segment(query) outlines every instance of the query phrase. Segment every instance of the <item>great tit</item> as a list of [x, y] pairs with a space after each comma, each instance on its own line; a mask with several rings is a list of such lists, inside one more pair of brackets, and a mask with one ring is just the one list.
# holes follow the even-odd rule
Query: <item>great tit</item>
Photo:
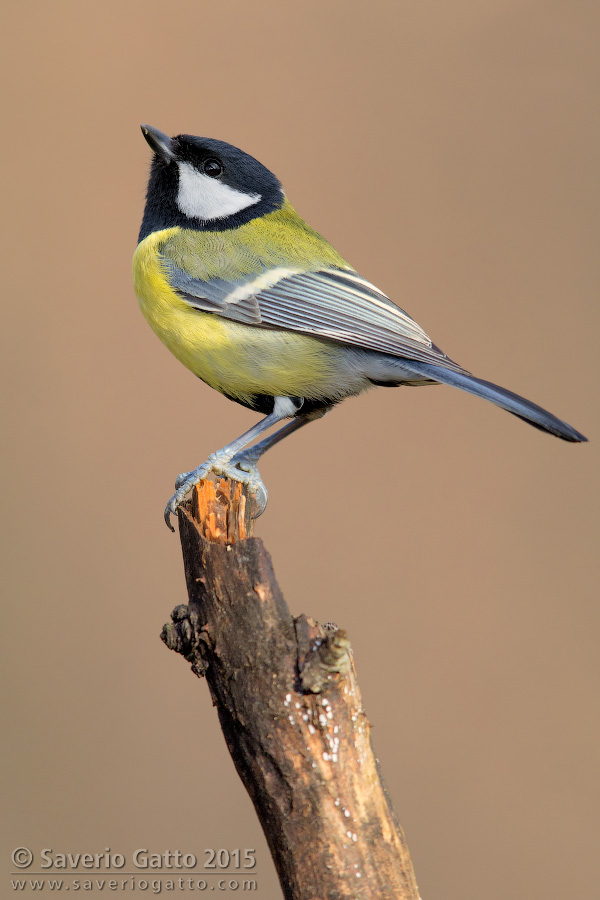
[[[212, 388], [265, 417], [243, 435], [208, 457], [205, 463], [176, 479], [176, 490], [166, 506], [165, 519], [172, 531], [170, 518], [191, 488], [211, 471], [248, 484], [257, 497], [258, 513], [265, 507], [267, 494], [255, 465], [267, 449], [308, 422], [321, 417], [338, 402], [372, 387], [444, 383], [488, 400], [538, 428], [572, 443], [587, 441], [577, 430], [533, 403], [505, 389], [474, 377], [442, 352], [419, 325], [375, 286], [360, 276], [321, 235], [312, 229], [294, 210], [275, 175], [253, 157], [223, 141], [183, 134], [172, 138], [151, 126], [140, 126], [153, 154], [144, 214], [133, 264], [135, 289], [142, 312], [155, 333], [185, 366]], [[292, 420], [270, 436], [249, 447], [256, 438], [284, 419]]]

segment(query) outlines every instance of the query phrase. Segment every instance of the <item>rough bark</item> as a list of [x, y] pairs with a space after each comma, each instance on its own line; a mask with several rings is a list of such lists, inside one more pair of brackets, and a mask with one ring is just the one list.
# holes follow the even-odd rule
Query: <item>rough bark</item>
[[332, 625], [321, 626], [310, 617], [291, 617], [275, 577], [269, 556], [260, 540], [250, 536], [251, 523], [242, 486], [223, 481], [217, 486], [209, 481], [202, 482], [189, 505], [178, 512], [189, 605], [176, 607], [162, 634], [165, 643], [189, 660], [196, 675], [205, 675], [227, 744], [237, 770], [253, 802], [270, 847], [286, 900], [356, 900], [395, 898], [418, 900], [418, 891], [405, 839], [385, 788], [371, 744], [370, 726], [363, 709], [347, 632]]

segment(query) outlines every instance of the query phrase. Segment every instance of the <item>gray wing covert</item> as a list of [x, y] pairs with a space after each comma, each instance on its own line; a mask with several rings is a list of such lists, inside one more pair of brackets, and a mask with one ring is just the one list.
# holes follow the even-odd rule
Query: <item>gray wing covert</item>
[[[256, 325], [261, 323], [261, 317], [256, 295], [245, 290], [245, 285], [254, 280], [257, 276], [252, 276], [246, 281], [234, 283], [220, 279], [205, 281], [191, 276], [163, 256], [163, 264], [167, 270], [169, 283], [189, 305], [201, 311], [215, 313], [231, 320], [246, 324]], [[235, 292], [237, 287], [241, 296], [236, 297]]]

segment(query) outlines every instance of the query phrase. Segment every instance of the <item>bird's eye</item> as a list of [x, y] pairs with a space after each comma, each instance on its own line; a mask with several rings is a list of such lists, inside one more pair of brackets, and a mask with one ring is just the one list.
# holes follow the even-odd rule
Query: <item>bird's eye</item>
[[211, 158], [204, 161], [203, 166], [203, 170], [205, 174], [209, 176], [214, 178], [220, 176], [223, 171], [223, 166], [217, 159]]

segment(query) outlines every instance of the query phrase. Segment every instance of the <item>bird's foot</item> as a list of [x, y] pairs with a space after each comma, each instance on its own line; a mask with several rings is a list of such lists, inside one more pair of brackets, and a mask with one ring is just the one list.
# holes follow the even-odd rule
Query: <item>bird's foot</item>
[[246, 485], [255, 498], [256, 506], [255, 518], [263, 513], [267, 504], [268, 494], [250, 451], [245, 451], [231, 457], [218, 451], [211, 454], [205, 462], [192, 471], [179, 475], [176, 480], [176, 490], [170, 499], [165, 509], [164, 515], [165, 521], [170, 530], [174, 531], [171, 521], [171, 515], [175, 515], [179, 506], [192, 488], [211, 473], [239, 482]]
[[233, 457], [230, 464], [238, 474], [229, 476], [247, 485], [249, 492], [255, 497], [255, 507], [253, 518], [257, 518], [264, 513], [268, 500], [268, 492], [257, 467], [257, 461], [261, 454], [253, 454], [254, 448], [250, 447], [248, 449], [241, 451]]

